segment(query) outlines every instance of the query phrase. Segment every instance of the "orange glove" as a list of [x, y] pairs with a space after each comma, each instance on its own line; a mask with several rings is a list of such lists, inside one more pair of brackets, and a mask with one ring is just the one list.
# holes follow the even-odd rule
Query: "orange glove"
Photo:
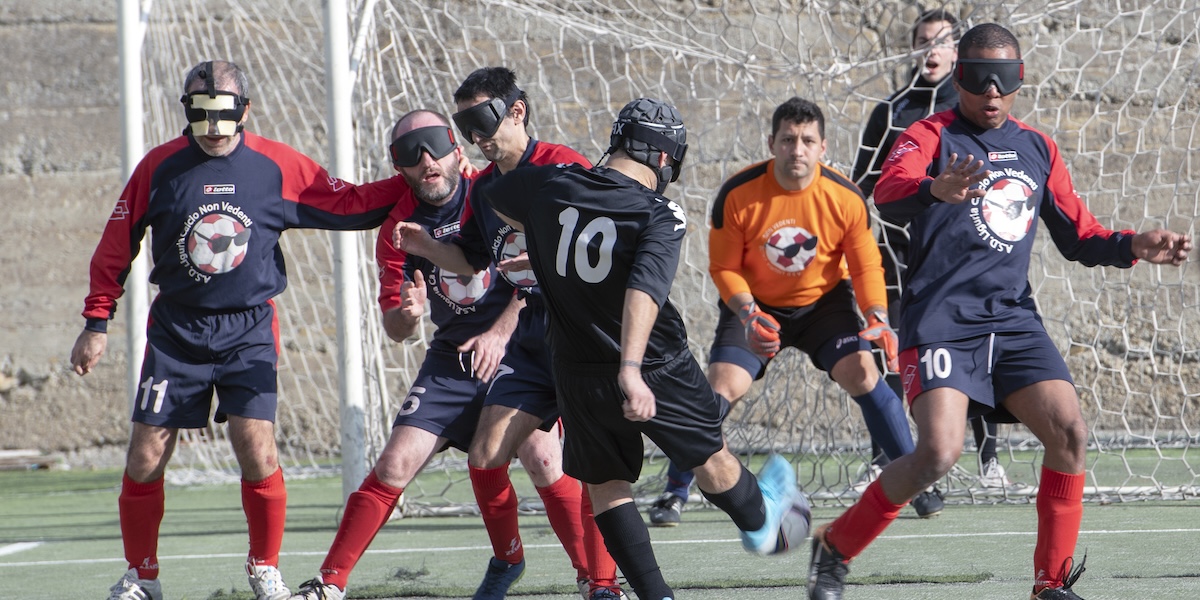
[[738, 312], [740, 320], [744, 327], [747, 341], [751, 351], [760, 356], [771, 358], [780, 350], [780, 326], [776, 319], [758, 309], [756, 303], [751, 302], [742, 306]]
[[887, 361], [887, 369], [894, 373], [898, 372], [898, 337], [894, 329], [890, 326], [887, 315], [881, 311], [876, 310], [867, 315], [867, 328], [859, 333], [860, 338], [873, 342], [884, 351]]

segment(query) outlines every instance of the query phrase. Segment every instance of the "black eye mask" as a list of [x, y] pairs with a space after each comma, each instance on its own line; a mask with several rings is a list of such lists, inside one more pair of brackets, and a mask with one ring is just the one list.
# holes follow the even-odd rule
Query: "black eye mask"
[[389, 147], [392, 164], [399, 168], [416, 166], [420, 161], [422, 152], [426, 152], [435, 160], [445, 157], [457, 147], [452, 130], [445, 126], [430, 126], [415, 129], [402, 135], [393, 141]]
[[973, 94], [984, 94], [991, 85], [995, 85], [999, 93], [1004, 96], [1014, 93], [1021, 87], [1023, 80], [1023, 61], [1019, 59], [959, 59], [955, 68], [955, 79], [963, 90]]

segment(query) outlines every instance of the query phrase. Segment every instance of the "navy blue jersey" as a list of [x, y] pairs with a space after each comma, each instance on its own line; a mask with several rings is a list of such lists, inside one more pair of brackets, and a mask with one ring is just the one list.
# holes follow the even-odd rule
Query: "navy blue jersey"
[[620, 359], [621, 322], [626, 289], [638, 289], [650, 295], [661, 308], [649, 338], [644, 360], [647, 369], [666, 364], [688, 349], [684, 322], [667, 297], [677, 268], [686, 224], [683, 208], [619, 172], [605, 167], [585, 168], [576, 164], [518, 168], [477, 191], [498, 211], [523, 225], [532, 264], [550, 315], [549, 345], [556, 363], [581, 364], [611, 364], [614, 371]]
[[433, 350], [456, 352], [459, 345], [487, 330], [512, 300], [515, 289], [489, 266], [469, 276], [442, 270], [424, 257], [409, 254], [392, 246], [392, 232], [399, 221], [417, 223], [426, 229], [435, 240], [446, 241], [459, 232], [461, 216], [471, 181], [463, 179], [452, 199], [441, 207], [418, 201], [410, 191], [403, 196], [387, 216], [376, 242], [376, 254], [381, 285], [378, 300], [383, 313], [400, 306], [400, 290], [404, 281], [414, 281], [416, 271], [421, 271], [426, 285], [427, 305], [431, 320], [437, 328], [430, 345]]
[[289, 146], [246, 132], [231, 154], [215, 158], [204, 153], [189, 134], [152, 149], [136, 168], [111, 215], [91, 263], [91, 287], [83, 313], [90, 329], [103, 332], [116, 311], [116, 302], [147, 227], [153, 228], [151, 282], [158, 285], [159, 300], [195, 309], [223, 312], [243, 310], [263, 304], [286, 288], [286, 269], [278, 237], [288, 228], [369, 229], [380, 225], [399, 195], [409, 188], [400, 176], [365, 186], [354, 186], [333, 177], [313, 161]]
[[[1101, 226], [1077, 194], [1055, 143], [1047, 136], [1011, 117], [1000, 129], [982, 129], [963, 119], [956, 109], [939, 113], [910, 126], [898, 139], [884, 166], [874, 197], [881, 214], [896, 223], [909, 225], [911, 244], [900, 309], [901, 348], [990, 334], [1043, 331], [1028, 280], [1030, 258], [1039, 216], [1063, 256], [1086, 265], [1133, 266], [1132, 231], [1112, 231]], [[983, 160], [991, 175], [978, 185], [987, 195], [958, 205], [941, 202], [930, 194], [932, 179], [946, 167], [952, 152], [962, 159], [968, 155]]]
[[[471, 194], [463, 214], [461, 230], [454, 240], [463, 250], [466, 257], [474, 268], [481, 269], [492, 263], [515, 257], [526, 251], [525, 236], [497, 216], [491, 206], [480, 198], [478, 194]], [[591, 168], [591, 163], [584, 157], [567, 146], [552, 144], [531, 140], [516, 167], [572, 163]], [[525, 295], [539, 294], [536, 277], [531, 270], [500, 274]], [[487, 185], [502, 175], [493, 162], [476, 177], [476, 188]]]

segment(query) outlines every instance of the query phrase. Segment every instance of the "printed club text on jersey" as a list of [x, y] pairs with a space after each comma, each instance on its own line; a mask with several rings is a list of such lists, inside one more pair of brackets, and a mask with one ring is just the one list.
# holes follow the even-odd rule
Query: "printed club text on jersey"
[[188, 216], [181, 230], [181, 236], [175, 241], [180, 264], [187, 268], [189, 276], [198, 283], [207, 283], [213, 277], [196, 269], [189, 259], [188, 240], [196, 223], [207, 214], [218, 211], [236, 218], [248, 229], [253, 225], [253, 221], [241, 208], [226, 201], [206, 204], [200, 206]]

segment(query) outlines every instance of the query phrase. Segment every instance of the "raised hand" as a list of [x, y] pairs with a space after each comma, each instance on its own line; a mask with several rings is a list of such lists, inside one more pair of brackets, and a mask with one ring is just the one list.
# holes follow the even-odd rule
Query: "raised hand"
[[400, 294], [401, 303], [400, 310], [407, 316], [413, 319], [419, 319], [423, 314], [427, 296], [425, 279], [423, 273], [419, 269], [414, 272], [414, 281], [405, 280], [401, 285]]
[[395, 227], [393, 231], [393, 246], [402, 251], [420, 256], [427, 256], [430, 245], [436, 242], [424, 227], [416, 223], [401, 221]]
[[957, 153], [952, 153], [949, 158], [949, 164], [933, 181], [930, 187], [930, 193], [939, 200], [951, 204], [959, 204], [970, 199], [984, 197], [986, 190], [971, 187], [987, 178], [990, 172], [983, 168], [983, 160], [975, 160], [973, 155], [968, 154], [963, 160], [959, 162]]

